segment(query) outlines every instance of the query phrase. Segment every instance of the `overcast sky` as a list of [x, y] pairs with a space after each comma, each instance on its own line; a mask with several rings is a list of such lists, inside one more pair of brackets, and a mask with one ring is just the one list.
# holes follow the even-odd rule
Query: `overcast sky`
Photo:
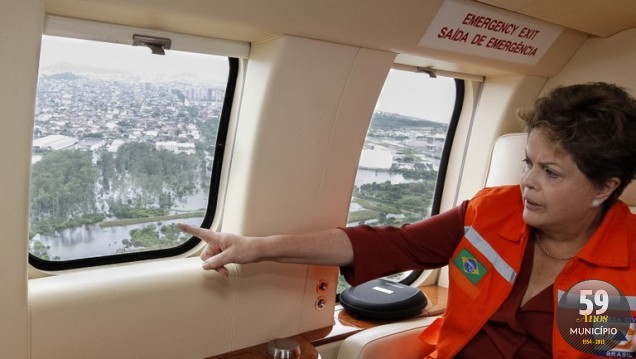
[[391, 70], [388, 76], [377, 104], [377, 109], [382, 111], [401, 114], [408, 116], [440, 122], [448, 123], [452, 114], [455, 98], [455, 83], [453, 79], [441, 77], [435, 78], [430, 78], [426, 73], [416, 73], [398, 70]]
[[[165, 74], [173, 76], [185, 74], [195, 74], [200, 80], [223, 84], [227, 79], [227, 58], [168, 50], [165, 56], [151, 55], [149, 48], [48, 36], [43, 36], [40, 68], [45, 69], [49, 66], [62, 62], [92, 66], [111, 70], [126, 69], [141, 75]], [[431, 79], [425, 74], [391, 70], [379, 99], [377, 109], [383, 111], [419, 118], [448, 123], [451, 115], [455, 97], [455, 84], [451, 78], [441, 78]], [[213, 63], [222, 66], [209, 66]]]
[[143, 75], [154, 75], [158, 74], [177, 75], [185, 73], [193, 73], [203, 80], [218, 83], [227, 81], [227, 73], [228, 61], [226, 57], [217, 56], [168, 50], [165, 56], [151, 54], [151, 50], [143, 46], [135, 46], [48, 36], [44, 36], [42, 44], [40, 68], [45, 69], [49, 66], [62, 62], [92, 66], [110, 70], [124, 69]]

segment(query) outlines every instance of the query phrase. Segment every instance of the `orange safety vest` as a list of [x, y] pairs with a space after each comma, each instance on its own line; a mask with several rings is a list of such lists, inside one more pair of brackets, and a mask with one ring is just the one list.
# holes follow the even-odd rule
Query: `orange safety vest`
[[[457, 354], [476, 334], [500, 306], [511, 291], [520, 268], [530, 231], [522, 219], [523, 205], [519, 186], [504, 186], [484, 189], [469, 202], [465, 217], [465, 233], [449, 262], [449, 292], [446, 312], [420, 334], [428, 358], [450, 358]], [[610, 283], [623, 294], [629, 305], [625, 313], [630, 322], [628, 335], [613, 348], [597, 356], [580, 351], [571, 346], [562, 336], [557, 327], [556, 315], [554, 321], [552, 350], [554, 358], [629, 357], [636, 357], [636, 263], [636, 215], [631, 214], [627, 206], [619, 201], [608, 210], [600, 226], [579, 253], [569, 261], [554, 282], [554, 309], [556, 313], [560, 297], [576, 284], [585, 280], [600, 280]]]

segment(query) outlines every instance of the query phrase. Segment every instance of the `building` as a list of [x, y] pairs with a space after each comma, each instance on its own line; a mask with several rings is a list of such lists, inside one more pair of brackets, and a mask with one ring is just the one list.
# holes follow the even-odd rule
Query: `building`
[[78, 142], [77, 138], [61, 135], [49, 135], [44, 137], [33, 140], [33, 148], [40, 150], [58, 150], [65, 149], [69, 148], [73, 146]]

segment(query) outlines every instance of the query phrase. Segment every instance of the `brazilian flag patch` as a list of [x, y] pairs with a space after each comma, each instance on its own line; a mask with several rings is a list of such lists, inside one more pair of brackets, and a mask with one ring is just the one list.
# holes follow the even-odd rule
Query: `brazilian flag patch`
[[460, 252], [454, 260], [453, 262], [471, 282], [471, 283], [476, 284], [480, 281], [482, 277], [486, 274], [487, 270], [469, 251], [464, 248]]

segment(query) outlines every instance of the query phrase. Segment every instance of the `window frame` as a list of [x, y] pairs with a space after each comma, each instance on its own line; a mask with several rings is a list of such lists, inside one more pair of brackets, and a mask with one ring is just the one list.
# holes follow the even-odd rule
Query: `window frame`
[[[430, 216], [438, 215], [440, 211], [446, 175], [448, 168], [453, 143], [461, 115], [463, 107], [465, 92], [465, 80], [460, 77], [456, 77], [451, 75], [447, 77], [452, 77], [455, 83], [455, 100], [449, 123], [448, 130], [442, 150], [442, 155], [440, 161], [440, 165], [436, 181], [435, 190], [433, 194], [433, 199]], [[408, 275], [399, 281], [399, 283], [410, 286], [416, 282], [423, 274], [424, 270], [413, 270]], [[422, 71], [418, 68], [413, 68], [410, 66], [398, 65], [393, 67], [400, 70], [420, 72], [428, 72]], [[339, 301], [339, 293], [336, 300]]]
[[[212, 171], [206, 212], [201, 226], [209, 229], [215, 219], [217, 206], [220, 196], [219, 192], [222, 180], [224, 154], [227, 143], [234, 100], [239, 82], [239, 72], [242, 71], [241, 59], [246, 59], [249, 52], [249, 45], [239, 42], [154, 31], [117, 25], [56, 17], [49, 16], [46, 20], [44, 35], [48, 35], [96, 41], [126, 44], [132, 46], [132, 34], [141, 32], [153, 36], [172, 38], [173, 44], [172, 49], [183, 51], [223, 56], [227, 56], [229, 64], [228, 77], [215, 146], [215, 153], [212, 165]], [[200, 244], [201, 240], [195, 237], [191, 237], [183, 243], [175, 247], [136, 252], [90, 257], [58, 261], [53, 261], [40, 258], [30, 253], [28, 260], [30, 265], [39, 270], [52, 272], [149, 260], [174, 257], [186, 254]]]

